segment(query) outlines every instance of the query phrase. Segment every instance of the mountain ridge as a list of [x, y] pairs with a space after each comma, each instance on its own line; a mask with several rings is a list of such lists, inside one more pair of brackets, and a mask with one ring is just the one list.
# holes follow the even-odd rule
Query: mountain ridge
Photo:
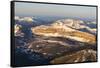
[[71, 28], [68, 26], [60, 24], [61, 25], [53, 25], [55, 24], [48, 26], [44, 25], [36, 27], [31, 28], [32, 32], [33, 33], [39, 35], [45, 36], [58, 37], [62, 37], [74, 39], [78, 41], [90, 43], [91, 41], [91, 43], [95, 43], [96, 40], [94, 35], [90, 34], [86, 32], [79, 31], [73, 28]]

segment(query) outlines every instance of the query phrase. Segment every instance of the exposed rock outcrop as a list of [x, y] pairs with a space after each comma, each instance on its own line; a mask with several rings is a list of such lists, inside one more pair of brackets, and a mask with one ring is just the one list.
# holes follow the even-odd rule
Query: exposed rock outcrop
[[64, 25], [60, 24], [59, 25], [47, 26], [40, 26], [33, 28], [32, 27], [32, 32], [35, 34], [43, 36], [56, 37], [61, 37], [68, 38], [82, 42], [91, 43], [96, 43], [96, 37], [93, 35], [86, 32], [79, 31]]
[[63, 64], [68, 63], [73, 63], [80, 62], [84, 62], [97, 61], [96, 58], [97, 60], [96, 51], [89, 49], [88, 50], [84, 49], [86, 50], [81, 50], [77, 52], [71, 54], [67, 54], [64, 56], [57, 58], [56, 58], [51, 61], [50, 60], [51, 64], [62, 64], [65, 63]]

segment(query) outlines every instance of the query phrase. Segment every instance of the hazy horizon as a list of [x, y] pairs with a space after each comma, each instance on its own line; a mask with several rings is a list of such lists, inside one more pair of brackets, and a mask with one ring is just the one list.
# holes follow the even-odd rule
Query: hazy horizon
[[66, 5], [61, 5], [49, 4], [35, 3], [31, 3], [19, 2], [15, 2], [15, 16], [52, 16], [67, 17], [72, 17], [85, 18], [96, 19], [96, 7], [92, 7], [86, 6], [88, 7], [84, 6], [80, 6]]

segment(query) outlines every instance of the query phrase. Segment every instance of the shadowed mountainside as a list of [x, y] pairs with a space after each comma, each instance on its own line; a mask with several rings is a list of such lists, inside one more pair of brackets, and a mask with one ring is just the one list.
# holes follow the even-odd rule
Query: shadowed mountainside
[[[34, 26], [32, 25], [37, 25], [32, 22], [35, 21], [31, 18], [25, 17], [27, 18], [20, 18], [22, 19], [16, 18], [16, 20], [18, 20], [15, 25], [15, 40], [16, 56], [18, 56], [19, 59], [16, 60], [16, 63], [19, 64], [23, 63], [23, 61], [21, 61], [21, 58], [25, 59], [25, 64], [23, 65], [36, 65], [53, 64], [68, 63], [85, 62], [97, 61], [97, 56], [96, 36], [93, 34], [89, 32], [85, 32], [84, 28], [89, 28], [91, 31], [91, 28], [86, 26], [86, 25], [83, 21], [79, 20], [69, 19], [63, 20], [59, 20], [48, 25], [42, 25]], [[23, 24], [25, 23], [29, 24], [27, 25]], [[22, 55], [19, 54], [24, 54], [24, 56]], [[27, 23], [28, 22], [30, 23]], [[22, 24], [19, 24], [20, 23]], [[94, 31], [95, 33], [95, 30]]]

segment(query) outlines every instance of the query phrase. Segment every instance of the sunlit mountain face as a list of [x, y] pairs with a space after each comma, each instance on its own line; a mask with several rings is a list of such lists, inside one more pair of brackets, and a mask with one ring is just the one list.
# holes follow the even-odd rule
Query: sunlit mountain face
[[34, 16], [30, 17], [22, 16], [24, 17], [19, 16], [15, 16], [14, 32], [15, 42], [15, 60], [16, 58], [15, 62], [16, 66], [34, 65], [42, 65], [55, 64], [70, 63], [87, 62], [97, 61], [97, 46], [96, 37], [97, 33], [96, 22], [95, 20], [90, 21], [90, 19], [88, 20], [74, 18], [62, 17], [42, 17]]
[[34, 3], [28, 2], [24, 2], [14, 1], [13, 6], [15, 7], [11, 9], [15, 10], [14, 11], [14, 21], [11, 23], [14, 23], [14, 40], [11, 40], [16, 43], [13, 45], [11, 45], [15, 47], [11, 49], [13, 53], [12, 56], [12, 65], [17, 67], [18, 66], [28, 66], [47, 65], [62, 64], [73, 63], [96, 62], [97, 60], [97, 15], [96, 17], [97, 13], [97, 7], [95, 6], [90, 6], [72, 5], [49, 4], [43, 3], [38, 3], [32, 2]]

